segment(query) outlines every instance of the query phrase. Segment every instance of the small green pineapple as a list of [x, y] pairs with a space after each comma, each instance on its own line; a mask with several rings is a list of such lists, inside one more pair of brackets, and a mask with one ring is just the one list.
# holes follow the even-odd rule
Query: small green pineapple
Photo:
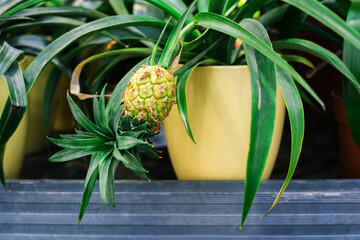
[[123, 113], [139, 120], [146, 120], [148, 124], [158, 126], [168, 115], [175, 100], [176, 83], [173, 74], [164, 68], [159, 66], [148, 66], [142, 65], [138, 71], [134, 72], [123, 94], [124, 109]]

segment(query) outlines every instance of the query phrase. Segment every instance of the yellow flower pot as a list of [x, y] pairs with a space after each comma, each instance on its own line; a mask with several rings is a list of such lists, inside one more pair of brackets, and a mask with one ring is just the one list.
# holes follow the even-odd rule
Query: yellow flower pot
[[[6, 179], [15, 179], [19, 177], [23, 160], [24, 159], [26, 142], [27, 136], [28, 118], [28, 114], [26, 112], [20, 124], [17, 129], [13, 135], [9, 140], [6, 146], [4, 157], [4, 170]], [[4, 77], [0, 77], [0, 112], [2, 112], [4, 106], [9, 95], [7, 85]]]
[[[250, 132], [251, 100], [250, 78], [248, 66], [207, 66], [196, 68], [189, 78], [187, 85], [187, 101], [189, 121], [197, 145], [193, 143], [187, 134], [184, 126], [175, 107], [163, 124], [170, 157], [177, 177], [181, 180], [237, 180], [245, 178], [246, 168], [246, 163], [249, 147]], [[270, 175], [276, 159], [281, 139], [285, 113], [285, 107], [280, 89], [278, 88], [276, 115], [274, 132], [271, 147], [262, 179], [267, 179]]]
[[[38, 77], [28, 95], [28, 107], [27, 111], [29, 115], [29, 120], [28, 137], [26, 143], [26, 155], [38, 153], [46, 150], [48, 143], [44, 120], [44, 95], [49, 77], [53, 68], [53, 64], [48, 64]], [[52, 109], [50, 114], [49, 133], [58, 132], [64, 132], [73, 130], [72, 115], [66, 101], [66, 92], [69, 87], [69, 80], [64, 73], [62, 74], [55, 93], [52, 104]], [[23, 61], [19, 62], [23, 70], [33, 61], [34, 57], [26, 56]]]

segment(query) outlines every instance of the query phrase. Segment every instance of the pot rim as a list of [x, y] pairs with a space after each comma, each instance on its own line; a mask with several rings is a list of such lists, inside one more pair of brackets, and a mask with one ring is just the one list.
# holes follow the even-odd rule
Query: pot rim
[[[248, 66], [246, 65], [210, 65], [208, 66], [198, 66], [194, 69], [200, 68], [204, 68], [221, 69], [248, 69]], [[178, 66], [182, 66], [185, 64], [178, 64]]]

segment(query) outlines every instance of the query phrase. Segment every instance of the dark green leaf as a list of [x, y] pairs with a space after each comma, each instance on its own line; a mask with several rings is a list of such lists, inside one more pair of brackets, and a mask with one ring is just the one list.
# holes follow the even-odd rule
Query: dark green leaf
[[114, 148], [113, 153], [113, 157], [122, 162], [124, 165], [126, 167], [133, 171], [140, 172], [147, 172], [136, 158], [135, 158], [126, 150], [123, 155], [118, 149]]
[[49, 7], [35, 8], [25, 9], [15, 14], [14, 16], [29, 17], [34, 17], [50, 15], [54, 16], [58, 16], [79, 17], [86, 17], [90, 19], [97, 19], [105, 17], [107, 17], [107, 15], [101, 12], [85, 8], [79, 7], [69, 6], [65, 6], [67, 7]]
[[164, 22], [161, 20], [145, 16], [129, 16], [125, 15], [123, 16], [113, 16], [104, 18], [90, 22], [72, 30], [64, 34], [58, 38], [50, 44], [40, 53], [26, 70], [24, 73], [24, 77], [26, 82], [27, 90], [29, 91], [38, 76], [47, 63], [55, 56], [64, 49], [79, 38], [95, 32], [103, 31], [112, 27], [121, 27], [142, 25], [151, 26], [164, 26]]
[[60, 151], [51, 156], [49, 159], [50, 162], [64, 162], [69, 161], [83, 157], [90, 155], [94, 153], [93, 151], [89, 151], [73, 149], [64, 149]]
[[[177, 20], [181, 18], [183, 14], [186, 10], [186, 5], [183, 4], [179, 5], [175, 5], [176, 2], [171, 1], [171, 2], [168, 0], [144, 0], [152, 4], [161, 9], [172, 16]], [[188, 17], [186, 19], [186, 24], [190, 23], [191, 22], [193, 17], [191, 13], [190, 13]], [[177, 0], [175, 1], [182, 2], [178, 0]]]
[[163, 67], [167, 69], [170, 66], [171, 62], [171, 58], [173, 54], [177, 44], [179, 40], [180, 34], [181, 31], [186, 19], [189, 15], [196, 2], [194, 1], [189, 7], [186, 12], [182, 16], [173, 30], [168, 39], [163, 52], [161, 56], [158, 64]]
[[149, 144], [143, 141], [132, 137], [126, 136], [118, 136], [116, 137], [117, 147], [120, 151], [121, 150], [129, 149], [134, 147], [138, 145], [145, 145]]
[[119, 15], [126, 15], [130, 13], [128, 11], [125, 4], [125, 0], [109, 0], [109, 2], [114, 11]]
[[267, 213], [268, 214], [275, 206], [288, 185], [295, 171], [299, 157], [301, 152], [302, 144], [304, 136], [304, 114], [303, 107], [299, 93], [295, 84], [293, 80], [290, 75], [283, 70], [277, 67], [277, 77], [278, 83], [281, 88], [287, 109], [290, 123], [291, 131], [291, 151], [290, 162], [288, 172], [285, 180], [282, 187], [277, 196], [271, 208]]
[[110, 166], [108, 175], [109, 175], [108, 179], [107, 188], [107, 197], [109, 201], [113, 208], [115, 208], [115, 184], [114, 179], [116, 170], [118, 166], [118, 164], [120, 163], [113, 158], [111, 160], [111, 164]]
[[350, 80], [354, 86], [360, 90], [360, 86], [359, 82], [356, 78], [343, 62], [333, 53], [317, 44], [311, 42], [307, 40], [299, 39], [286, 39], [288, 40], [283, 40], [272, 43], [275, 49], [286, 49], [299, 50], [313, 55], [322, 59], [326, 61], [336, 68]]
[[[241, 227], [242, 227], [249, 212], [253, 201], [256, 195], [263, 173], [270, 148], [274, 129], [275, 116], [276, 110], [276, 75], [275, 64], [269, 59], [261, 53], [247, 44], [244, 44], [246, 58], [249, 69], [251, 81], [251, 115], [250, 138], [250, 144], [246, 167], [246, 174], [244, 190], [244, 197]], [[251, 19], [247, 19], [240, 22], [241, 26], [251, 32], [259, 38], [266, 44], [271, 47], [271, 42], [266, 30], [259, 22]]]
[[15, 7], [12, 8], [3, 14], [1, 15], [4, 16], [9, 16], [15, 14], [15, 13], [20, 11], [28, 7], [35, 5], [39, 3], [45, 2], [47, 0], [27, 0], [29, 1], [24, 1], [26, 2], [20, 4]]
[[[359, 149], [360, 149], [360, 92], [359, 87], [354, 86], [353, 82], [348, 80], [349, 79], [344, 79], [343, 84], [343, 93], [345, 106], [345, 110], [347, 119], [353, 138]], [[359, 83], [360, 77], [360, 71], [359, 67], [360, 57], [360, 50], [352, 45], [351, 46], [348, 41], [344, 41], [343, 58], [345, 63], [354, 74]], [[358, 31], [360, 32], [360, 4], [353, 2], [350, 7], [347, 19], [347, 23]]]
[[80, 150], [86, 150], [101, 146], [102, 145], [104, 145], [104, 140], [99, 138], [79, 139], [60, 139], [48, 138], [51, 142], [61, 147], [69, 149]]
[[26, 1], [24, 0], [13, 0], [9, 1], [3, 1], [1, 5], [0, 6], [0, 15], [2, 15], [7, 11], [20, 3]]
[[152, 66], [156, 65], [155, 60], [157, 54], [157, 50], [160, 42], [166, 29], [168, 25], [171, 20], [171, 19], [170, 17], [166, 24], [160, 35], [156, 44], [154, 48], [153, 49], [152, 54], [150, 60], [150, 65]]
[[22, 53], [23, 52], [19, 50], [10, 46], [7, 42], [4, 42], [0, 51], [0, 77], [4, 74], [11, 65]]
[[76, 121], [83, 127], [90, 132], [102, 138], [111, 140], [111, 136], [108, 136], [106, 131], [105, 131], [99, 127], [89, 120], [77, 105], [71, 97], [69, 93], [67, 93], [67, 97], [70, 108], [71, 111]]
[[112, 178], [112, 175], [109, 176], [109, 172], [112, 159], [112, 157], [110, 154], [105, 160], [100, 163], [99, 168], [99, 189], [101, 198], [104, 205], [107, 210], [108, 210], [107, 203], [107, 199], [108, 183], [108, 179], [109, 177]]
[[283, 59], [274, 51], [267, 45], [263, 43], [260, 39], [253, 34], [242, 27], [238, 24], [224, 17], [215, 14], [209, 13], [200, 13], [195, 16], [194, 21], [196, 21], [196, 24], [201, 26], [210, 28], [227, 34], [236, 38], [240, 38], [244, 43], [254, 48], [266, 56], [270, 59], [276, 64], [287, 72], [302, 86], [309, 92], [320, 105], [324, 108], [324, 104], [317, 95], [300, 75]]
[[313, 17], [326, 26], [331, 29], [357, 48], [360, 49], [360, 33], [353, 28], [349, 26], [339, 17], [329, 9], [319, 2], [315, 0], [304, 1], [302, 0], [282, 0], [300, 9]]

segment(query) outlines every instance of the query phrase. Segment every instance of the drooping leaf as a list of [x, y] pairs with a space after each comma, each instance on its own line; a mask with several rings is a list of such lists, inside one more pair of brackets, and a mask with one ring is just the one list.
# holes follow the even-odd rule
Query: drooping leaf
[[344, 20], [343, 20], [320, 2], [315, 0], [310, 0], [306, 1], [300, 0], [281, 0], [288, 3], [296, 7], [305, 12], [341, 36], [346, 40], [360, 50], [360, 33], [353, 28], [346, 24]]
[[51, 142], [61, 147], [69, 149], [78, 150], [87, 150], [100, 146], [104, 144], [104, 140], [99, 138], [79, 139], [62, 139], [48, 138]]
[[305, 90], [311, 94], [318, 103], [324, 108], [325, 108], [323, 103], [317, 95], [300, 75], [283, 59], [274, 51], [270, 47], [264, 43], [257, 37], [253, 34], [242, 27], [238, 24], [222, 16], [210, 13], [198, 13], [194, 19], [197, 25], [210, 28], [227, 34], [236, 38], [240, 38], [244, 43], [254, 48], [263, 54], [270, 59], [276, 64], [290, 74]]
[[294, 82], [290, 75], [280, 68], [277, 68], [277, 80], [280, 87], [282, 91], [285, 102], [288, 112], [291, 130], [291, 151], [290, 162], [288, 172], [285, 180], [282, 187], [277, 196], [273, 204], [269, 210], [266, 215], [270, 213], [270, 212], [275, 206], [288, 185], [295, 171], [299, 157], [301, 152], [302, 144], [304, 136], [304, 115], [303, 106], [301, 100], [300, 95]]
[[118, 136], [116, 137], [117, 147], [120, 151], [121, 150], [129, 149], [134, 147], [138, 145], [146, 145], [147, 143], [143, 141], [132, 137], [126, 136]]
[[29, 0], [14, 7], [2, 14], [2, 16], [10, 16], [24, 9], [37, 4], [40, 3], [47, 1], [45, 0]]
[[[244, 191], [244, 200], [243, 205], [242, 218], [240, 227], [242, 227], [250, 210], [253, 201], [256, 195], [266, 163], [271, 144], [275, 124], [276, 102], [276, 75], [275, 64], [271, 60], [255, 49], [247, 44], [244, 44], [246, 58], [249, 69], [251, 82], [251, 113], [250, 136], [250, 143], [246, 167], [246, 173]], [[266, 44], [271, 47], [270, 39], [264, 27], [257, 21], [251, 19], [247, 19], [240, 22], [241, 26], [251, 32], [259, 38]]]
[[[359, 149], [360, 149], [360, 92], [359, 87], [354, 86], [353, 82], [348, 80], [349, 79], [344, 79], [343, 84], [343, 95], [344, 99], [346, 116], [353, 138]], [[360, 59], [360, 50], [352, 45], [351, 46], [347, 40], [344, 42], [343, 57], [345, 63], [354, 74], [358, 81], [358, 84], [360, 81], [360, 71], [359, 67]], [[353, 2], [350, 7], [349, 12], [347, 18], [347, 23], [358, 31], [360, 32], [360, 4], [357, 2]]]
[[27, 91], [29, 91], [38, 76], [47, 63], [54, 57], [63, 50], [78, 39], [91, 33], [103, 31], [112, 27], [117, 27], [136, 26], [140, 25], [151, 26], [164, 26], [164, 22], [161, 20], [145, 16], [129, 16], [126, 15], [122, 16], [113, 16], [104, 18], [90, 22], [72, 30], [64, 34], [58, 38], [50, 44], [39, 54], [25, 71], [24, 74], [25, 82], [26, 80]]
[[287, 39], [285, 40], [277, 41], [273, 43], [275, 49], [286, 49], [299, 50], [313, 55], [320, 58], [329, 63], [337, 69], [343, 74], [350, 80], [352, 84], [360, 90], [360, 85], [359, 81], [342, 61], [333, 53], [317, 44], [314, 43], [307, 40], [299, 39]]

